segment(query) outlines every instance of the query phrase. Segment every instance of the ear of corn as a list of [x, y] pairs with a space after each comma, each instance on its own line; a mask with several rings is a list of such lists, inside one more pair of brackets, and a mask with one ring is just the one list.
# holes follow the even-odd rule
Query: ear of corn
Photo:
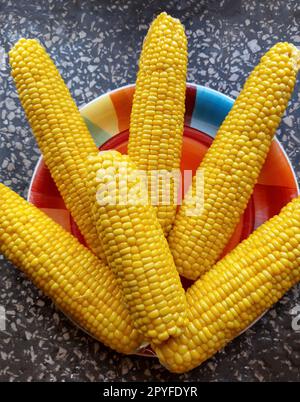
[[142, 344], [142, 337], [134, 328], [128, 312], [123, 305], [121, 293], [113, 275], [96, 256], [83, 246], [71, 235], [54, 222], [41, 211], [27, 202], [5, 186], [0, 183], [0, 199], [1, 203], [0, 226], [0, 251], [29, 277], [35, 285], [47, 294], [60, 309], [76, 323], [94, 337], [117, 351], [124, 353], [132, 353]]
[[263, 56], [261, 61], [248, 78], [232, 109], [221, 126], [213, 143], [200, 166], [204, 176], [204, 204], [202, 212], [193, 216], [189, 216], [189, 209], [193, 207], [192, 196], [196, 194], [196, 177], [176, 217], [174, 225], [168, 239], [170, 248], [177, 268], [180, 274], [191, 279], [195, 279], [212, 267], [219, 257], [230, 238], [248, 202], [264, 162], [274, 135], [292, 92], [299, 66], [299, 52], [293, 45], [286, 43], [278, 43]]
[[171, 254], [168, 245], [156, 216], [154, 208], [148, 204], [147, 191], [142, 185], [144, 181], [138, 175], [134, 165], [127, 156], [114, 151], [105, 151], [99, 153], [97, 158], [90, 158], [88, 182], [96, 184], [90, 187], [90, 191], [95, 200], [93, 209], [97, 230], [102, 242], [102, 246], [109, 266], [119, 279], [119, 285], [122, 289], [125, 302], [133, 319], [134, 325], [144, 336], [146, 340], [150, 340], [154, 343], [162, 342], [172, 335], [177, 336], [181, 333], [186, 317], [186, 304], [185, 295]]
[[68, 89], [54, 64], [42, 46], [35, 40], [20, 39], [10, 52], [9, 55], [12, 72], [22, 105], [49, 170], [63, 198], [68, 209], [76, 222], [88, 245], [99, 257], [104, 257], [92, 219], [91, 208], [91, 200], [89, 199], [86, 182], [86, 164], [88, 155], [97, 155], [98, 150], [74, 102]]
[[139, 169], [148, 172], [148, 186], [151, 200], [157, 212], [158, 219], [166, 235], [168, 234], [176, 214], [177, 198], [177, 176], [180, 166], [184, 119], [187, 61], [187, 41], [183, 27], [179, 20], [173, 18], [164, 12], [159, 15], [153, 22], [145, 39], [140, 59], [131, 115], [128, 154]]
[[231, 340], [247, 327], [267, 309], [283, 296], [285, 292], [300, 280], [300, 197], [288, 204], [279, 214], [268, 221], [259, 228], [201, 278], [195, 282], [187, 292], [188, 314], [189, 323], [180, 337], [172, 339], [161, 345], [154, 348], [162, 364], [174, 372], [182, 372], [190, 370], [200, 364], [226, 345]]

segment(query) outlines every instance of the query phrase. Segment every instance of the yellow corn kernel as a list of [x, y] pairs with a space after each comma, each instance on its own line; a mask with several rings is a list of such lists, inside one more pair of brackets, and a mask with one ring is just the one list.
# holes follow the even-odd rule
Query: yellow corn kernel
[[[163, 12], [153, 22], [144, 41], [139, 63], [139, 68], [131, 115], [128, 154], [138, 168], [148, 173], [148, 187], [151, 201], [157, 212], [158, 219], [166, 236], [171, 228], [176, 214], [177, 198], [177, 176], [180, 166], [184, 119], [187, 63], [187, 41], [183, 27], [179, 20], [175, 19]], [[158, 179], [157, 174], [161, 174], [161, 179]]]
[[61, 194], [68, 209], [76, 222], [88, 245], [98, 256], [104, 258], [95, 227], [92, 221], [91, 204], [88, 194], [86, 182], [86, 163], [88, 155], [97, 155], [98, 150], [75, 104], [67, 87], [51, 59], [42, 46], [35, 40], [20, 39], [9, 53], [9, 58], [12, 69], [12, 73], [22, 105], [44, 158], [46, 164]]
[[[286, 106], [293, 90], [299, 65], [299, 51], [292, 45], [288, 43], [278, 43], [273, 47], [262, 57], [261, 61], [248, 78], [232, 109], [222, 124], [211, 147], [206, 154], [199, 168], [204, 173], [204, 202], [203, 209], [199, 208], [193, 217], [190, 213], [195, 205], [191, 197], [196, 191], [196, 178], [195, 178], [176, 217], [175, 222], [168, 239], [170, 248], [174, 258], [175, 264], [180, 274], [191, 279], [196, 279], [206, 271], [210, 269], [220, 256], [225, 246], [229, 240], [248, 202], [264, 162], [272, 140]], [[195, 197], [196, 201], [200, 202], [199, 198]]]
[[[176, 336], [180, 334], [186, 322], [186, 304], [185, 295], [171, 254], [168, 245], [156, 216], [154, 208], [148, 204], [147, 192], [139, 175], [133, 163], [128, 156], [122, 155], [116, 151], [105, 151], [99, 153], [97, 158], [90, 158], [88, 181], [90, 186], [90, 194], [95, 200], [93, 210], [96, 226], [108, 264], [118, 278], [118, 283], [123, 292], [124, 300], [131, 314], [135, 326], [144, 335], [145, 339], [157, 343], [167, 339], [172, 335]], [[115, 189], [111, 193], [106, 192], [107, 187]], [[129, 228], [130, 237], [126, 236]]]
[[72, 236], [38, 209], [24, 200], [11, 190], [0, 183], [0, 199], [1, 203], [0, 224], [0, 251], [29, 277], [37, 287], [47, 294], [60, 309], [77, 324], [95, 338], [119, 352], [128, 354], [136, 351], [142, 342], [142, 337], [134, 327], [128, 312], [123, 304], [122, 297], [113, 274], [96, 256], [83, 246]]
[[[284, 295], [287, 290], [300, 281], [300, 197], [287, 204], [280, 213], [265, 223], [199, 279], [189, 288], [186, 294], [188, 306], [188, 318], [189, 322], [182, 334], [175, 339], [171, 338], [166, 342], [158, 346], [153, 345], [161, 363], [173, 372], [184, 372], [193, 369], [221, 349]], [[284, 247], [292, 249], [287, 260]], [[272, 259], [275, 246], [278, 253], [277, 259]], [[220, 303], [225, 303], [226, 308], [220, 308]], [[258, 260], [256, 250], [260, 250], [260, 257]], [[185, 357], [180, 356], [182, 350]], [[256, 269], [252, 268], [258, 263]]]

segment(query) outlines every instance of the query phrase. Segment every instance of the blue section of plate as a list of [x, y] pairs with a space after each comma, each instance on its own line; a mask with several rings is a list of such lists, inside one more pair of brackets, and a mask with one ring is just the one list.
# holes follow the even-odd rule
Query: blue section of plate
[[218, 129], [228, 113], [234, 104], [234, 100], [229, 97], [214, 90], [200, 85], [196, 85], [196, 97], [195, 104], [192, 116], [191, 125], [192, 127], [201, 131], [213, 137], [214, 138]]

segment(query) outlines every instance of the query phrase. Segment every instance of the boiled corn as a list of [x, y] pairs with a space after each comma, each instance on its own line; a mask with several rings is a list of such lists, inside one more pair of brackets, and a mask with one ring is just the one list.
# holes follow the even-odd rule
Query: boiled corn
[[92, 205], [88, 195], [86, 180], [87, 173], [86, 164], [88, 155], [97, 155], [98, 150], [72, 98], [70, 93], [59, 72], [43, 47], [35, 40], [20, 39], [10, 52], [9, 57], [13, 76], [21, 102], [45, 161], [70, 213], [76, 222], [88, 245], [99, 257], [104, 258], [102, 250], [92, 218], [91, 210]]
[[229, 240], [242, 214], [246, 207], [270, 147], [271, 142], [294, 87], [297, 73], [299, 68], [299, 51], [292, 45], [288, 43], [279, 43], [274, 46], [262, 57], [261, 61], [248, 78], [232, 109], [222, 124], [212, 145], [206, 154], [201, 164], [200, 168], [204, 175], [204, 200], [203, 209], [199, 208], [193, 216], [194, 200], [200, 203], [199, 199], [196, 193], [196, 175], [176, 218], [168, 239], [170, 248], [177, 268], [180, 274], [191, 279], [195, 279], [211, 268], [220, 256], [225, 246]]
[[178, 19], [174, 19], [163, 11], [153, 22], [144, 41], [143, 47], [139, 62], [139, 67], [131, 114], [128, 154], [138, 168], [148, 173], [148, 187], [151, 201], [157, 212], [158, 219], [166, 236], [170, 230], [175, 217], [177, 205], [178, 176], [180, 165], [184, 120], [187, 62], [187, 41], [183, 27]]
[[164, 341], [171, 335], [178, 336], [181, 332], [186, 321], [186, 304], [185, 295], [171, 254], [168, 245], [156, 216], [154, 208], [148, 203], [146, 187], [143, 187], [143, 178], [138, 175], [135, 167], [127, 155], [122, 155], [116, 151], [103, 151], [98, 154], [97, 158], [90, 158], [88, 182], [90, 183], [90, 193], [95, 201], [93, 211], [97, 229], [108, 264], [118, 278], [118, 283], [123, 291], [124, 300], [131, 314], [135, 326], [144, 335], [145, 339], [157, 343]]
[[154, 347], [161, 363], [171, 371], [179, 373], [191, 370], [213, 355], [246, 328], [267, 309], [283, 296], [287, 290], [300, 281], [300, 196], [283, 208], [279, 215], [267, 221], [201, 278], [196, 281], [188, 290], [186, 294], [188, 306], [188, 324], [181, 336]]
[[134, 328], [128, 312], [123, 305], [122, 296], [113, 274], [96, 256], [83, 246], [72, 236], [38, 209], [27, 202], [5, 186], [0, 183], [0, 199], [1, 203], [0, 224], [0, 251], [29, 277], [37, 287], [50, 297], [59, 308], [76, 323], [94, 337], [114, 349], [122, 353], [134, 353], [142, 343], [142, 337]]

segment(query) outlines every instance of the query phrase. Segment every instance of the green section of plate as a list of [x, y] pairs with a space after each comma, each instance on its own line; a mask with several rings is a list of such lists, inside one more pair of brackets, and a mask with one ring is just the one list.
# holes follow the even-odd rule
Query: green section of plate
[[88, 129], [92, 136], [95, 142], [97, 147], [99, 147], [104, 144], [107, 140], [111, 138], [111, 135], [104, 130], [99, 127], [92, 122], [87, 118], [83, 116], [85, 122], [88, 128]]

